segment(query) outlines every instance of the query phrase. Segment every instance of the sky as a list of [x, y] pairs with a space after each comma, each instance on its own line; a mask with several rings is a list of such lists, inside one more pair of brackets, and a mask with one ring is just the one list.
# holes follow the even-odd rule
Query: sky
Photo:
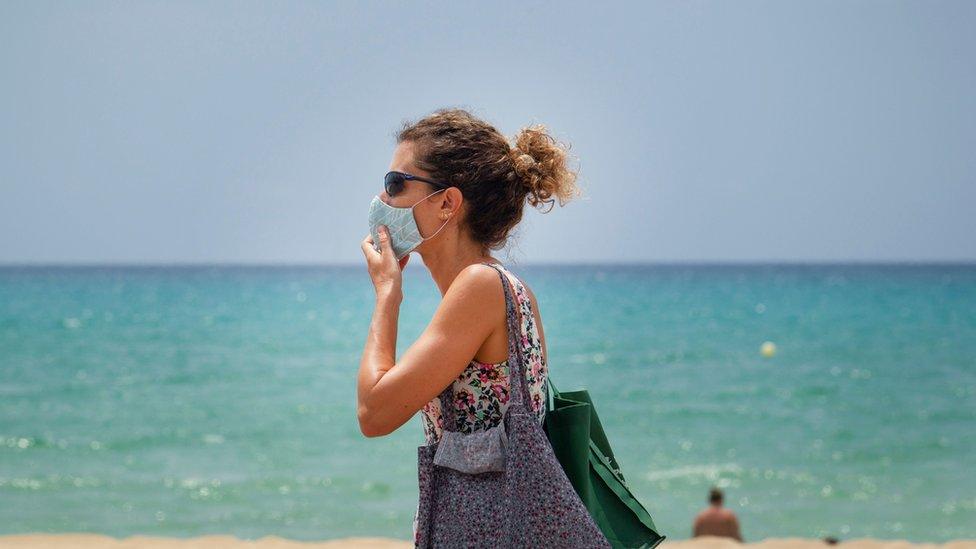
[[525, 263], [976, 261], [976, 32], [976, 2], [906, 1], [717, 1], [615, 2], [2, 2], [0, 14], [0, 264], [185, 264], [214, 263], [365, 264], [359, 242], [368, 234], [367, 209], [390, 165], [398, 126], [444, 107], [464, 107], [511, 137], [524, 126], [544, 123], [556, 139], [569, 145], [584, 196], [544, 214], [529, 207], [508, 248], [495, 257]]

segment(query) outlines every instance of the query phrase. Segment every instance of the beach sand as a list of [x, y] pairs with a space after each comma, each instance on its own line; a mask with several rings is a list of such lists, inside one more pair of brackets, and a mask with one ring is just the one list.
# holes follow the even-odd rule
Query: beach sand
[[[73, 548], [96, 548], [205, 549], [235, 549], [242, 548], [281, 549], [345, 548], [358, 549], [403, 549], [413, 547], [409, 541], [375, 537], [359, 537], [311, 542], [291, 540], [274, 536], [268, 536], [252, 541], [242, 540], [232, 536], [214, 535], [189, 538], [170, 538], [143, 536], [134, 536], [122, 539], [93, 534], [24, 534], [0, 536], [0, 548], [64, 549]], [[821, 540], [804, 538], [769, 538], [761, 541], [742, 544], [730, 539], [710, 536], [704, 536], [693, 539], [661, 542], [660, 549], [733, 549], [746, 546], [752, 549], [821, 549], [831, 546]], [[882, 540], [870, 538], [859, 538], [848, 540], [841, 540], [835, 545], [844, 549], [976, 549], [976, 540], [956, 540], [944, 543], [915, 543], [902, 540]]]

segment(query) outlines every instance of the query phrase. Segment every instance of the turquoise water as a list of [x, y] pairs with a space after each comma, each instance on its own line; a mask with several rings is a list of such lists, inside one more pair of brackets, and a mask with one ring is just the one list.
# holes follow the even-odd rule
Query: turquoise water
[[[726, 504], [739, 514], [747, 542], [771, 536], [899, 538], [923, 542], [976, 536], [976, 266], [510, 266], [540, 298], [553, 380], [562, 391], [585, 385], [591, 392], [630, 486], [669, 539], [684, 539], [712, 484], [726, 488]], [[302, 540], [373, 534], [408, 539], [416, 497], [416, 447], [424, 442], [419, 416], [388, 437], [365, 439], [357, 425], [355, 379], [372, 309], [373, 292], [364, 266], [327, 268], [0, 268], [0, 533], [90, 531], [116, 536], [141, 534], [179, 537], [223, 532], [250, 539], [271, 534]], [[423, 330], [440, 297], [423, 267], [410, 266], [406, 274], [397, 351], [403, 352]], [[763, 359], [758, 348], [766, 340], [777, 343], [777, 356]]]

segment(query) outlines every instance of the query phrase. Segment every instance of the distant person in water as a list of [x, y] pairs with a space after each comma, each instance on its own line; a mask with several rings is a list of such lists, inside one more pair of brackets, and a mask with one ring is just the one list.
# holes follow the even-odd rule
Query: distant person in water
[[741, 534], [738, 520], [734, 512], [722, 507], [723, 499], [723, 492], [717, 487], [712, 487], [709, 496], [710, 507], [701, 511], [694, 520], [692, 537], [703, 536], [718, 536], [734, 538], [740, 542], [743, 541]]

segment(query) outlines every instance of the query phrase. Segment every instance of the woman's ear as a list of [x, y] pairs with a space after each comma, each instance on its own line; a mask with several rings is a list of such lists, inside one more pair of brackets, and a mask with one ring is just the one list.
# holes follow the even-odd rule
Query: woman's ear
[[[450, 187], [444, 193], [444, 201], [442, 204], [442, 213], [448, 213], [447, 217], [452, 217], [458, 213], [463, 202], [463, 196], [459, 189], [455, 187]], [[447, 218], [442, 216], [442, 219]]]

